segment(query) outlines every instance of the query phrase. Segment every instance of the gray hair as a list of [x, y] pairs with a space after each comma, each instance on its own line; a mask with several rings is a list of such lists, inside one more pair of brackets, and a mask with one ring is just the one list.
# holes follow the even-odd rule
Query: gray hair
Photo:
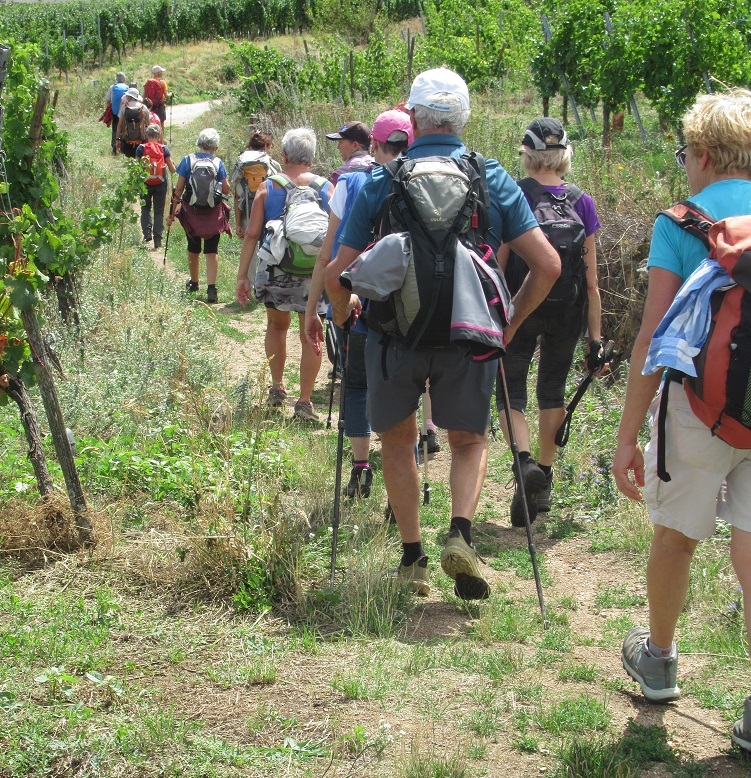
[[219, 147], [220, 137], [216, 129], [212, 128], [206, 128], [199, 133], [196, 143], [197, 147], [205, 151], [214, 151]]
[[282, 147], [289, 163], [297, 164], [312, 165], [315, 156], [316, 146], [316, 136], [313, 129], [305, 127], [290, 130], [285, 134], [282, 140]]
[[127, 79], [126, 74], [121, 71], [116, 73], [116, 81], [119, 83], [125, 83]]
[[154, 123], [149, 125], [146, 130], [147, 137], [154, 138], [159, 138], [161, 134], [161, 130], [160, 126]]
[[430, 97], [431, 103], [446, 106], [448, 110], [427, 107], [422, 105], [414, 105], [415, 122], [419, 130], [424, 133], [434, 130], [460, 135], [468, 122], [471, 110], [462, 110], [460, 96], [448, 93], [440, 93]]

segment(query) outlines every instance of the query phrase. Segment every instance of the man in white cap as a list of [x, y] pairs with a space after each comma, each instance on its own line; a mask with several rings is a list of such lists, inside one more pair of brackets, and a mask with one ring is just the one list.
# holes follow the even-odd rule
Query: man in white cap
[[[413, 449], [417, 437], [416, 410], [429, 378], [434, 421], [447, 431], [452, 457], [450, 478], [452, 510], [448, 539], [441, 555], [441, 567], [455, 582], [455, 592], [461, 599], [484, 599], [490, 588], [481, 571], [471, 537], [471, 528], [487, 466], [487, 425], [497, 366], [495, 362], [473, 362], [462, 347], [450, 345], [437, 349], [418, 346], [410, 350], [394, 338], [387, 342], [371, 330], [366, 343], [366, 363], [372, 429], [381, 434], [383, 473], [389, 500], [401, 534], [403, 554], [394, 574], [409, 583], [415, 593], [424, 594], [429, 590], [427, 560], [422, 546], [419, 520], [420, 482]], [[541, 303], [560, 272], [560, 260], [539, 228], [521, 190], [496, 160], [486, 160], [489, 228], [484, 240], [496, 251], [505, 242], [529, 264], [530, 272], [513, 301], [513, 319], [504, 332], [509, 341], [523, 319]], [[415, 139], [406, 153], [410, 159], [440, 156], [460, 157], [466, 150], [460, 135], [470, 117], [468, 86], [458, 74], [441, 67], [419, 74], [413, 83], [407, 104]], [[391, 189], [391, 178], [386, 168], [376, 168], [357, 198], [345, 228], [336, 260], [327, 268], [326, 287], [334, 309], [334, 320], [340, 324], [348, 321], [359, 305], [357, 296], [340, 285], [339, 276], [369, 244], [380, 206]], [[387, 378], [381, 365], [394, 365]]]
[[163, 127], [166, 120], [166, 101], [169, 96], [166, 82], [163, 78], [163, 74], [166, 69], [158, 65], [152, 66], [152, 77], [148, 79], [145, 83], [143, 96], [151, 100], [154, 113], [158, 115]]
[[117, 150], [127, 157], [135, 158], [137, 147], [146, 141], [146, 130], [150, 122], [149, 112], [142, 100], [137, 88], [130, 87], [123, 97], [120, 108], [117, 133]]

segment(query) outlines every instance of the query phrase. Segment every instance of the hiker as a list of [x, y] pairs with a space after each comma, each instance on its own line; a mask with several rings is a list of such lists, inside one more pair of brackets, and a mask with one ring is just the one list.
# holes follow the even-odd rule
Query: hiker
[[[730, 558], [743, 591], [743, 611], [748, 634], [751, 623], [751, 451], [729, 446], [696, 416], [689, 403], [684, 382], [661, 381], [662, 366], [671, 366], [671, 359], [685, 357], [678, 338], [700, 345], [690, 317], [667, 338], [652, 337], [681, 287], [708, 254], [703, 241], [662, 214], [655, 221], [648, 259], [649, 283], [641, 326], [632, 351], [626, 395], [612, 468], [616, 484], [624, 495], [639, 501], [641, 486], [654, 529], [646, 575], [650, 627], [637, 626], [628, 633], [622, 646], [622, 662], [628, 674], [638, 682], [647, 699], [664, 702], [681, 696], [677, 681], [678, 652], [674, 640], [676, 625], [688, 595], [690, 562], [699, 541], [713, 535], [718, 514], [731, 525]], [[700, 96], [682, 119], [686, 142], [676, 153], [677, 163], [686, 170], [691, 195], [688, 201], [714, 219], [751, 214], [751, 92], [740, 88], [727, 92]], [[664, 463], [671, 476], [667, 482], [658, 478], [658, 408], [669, 385], [664, 434]], [[751, 696], [745, 700], [743, 717], [733, 726], [732, 738], [742, 749], [751, 750]], [[648, 409], [650, 413], [650, 441], [642, 455], [638, 435]], [[707, 296], [699, 306], [706, 313], [710, 302]]]
[[[250, 210], [256, 192], [261, 183], [269, 175], [281, 172], [281, 166], [269, 155], [273, 144], [273, 136], [256, 128], [252, 132], [244, 150], [239, 155], [231, 176], [234, 196], [235, 233], [242, 240], [250, 218]], [[252, 279], [254, 273], [250, 270]]]
[[[566, 381], [586, 317], [588, 344], [586, 357], [588, 368], [596, 368], [601, 349], [601, 302], [598, 284], [595, 233], [601, 227], [593, 198], [561, 178], [571, 169], [572, 150], [562, 123], [552, 118], [539, 118], [527, 125], [520, 148], [523, 169], [527, 176], [519, 185], [552, 244], [571, 248], [560, 248], [561, 275], [542, 304], [528, 316], [519, 328], [503, 359], [510, 401], [510, 413], [520, 456], [521, 474], [516, 474], [517, 488], [511, 504], [511, 524], [516, 527], [525, 526], [521, 489], [526, 493], [530, 521], [534, 521], [538, 513], [548, 512], [550, 508], [556, 433], [564, 419]], [[530, 434], [526, 417], [528, 371], [539, 343], [537, 386], [539, 456], [537, 462], [531, 455]], [[504, 243], [499, 250], [498, 259], [512, 294], [517, 291], [526, 273], [526, 266]], [[502, 392], [496, 394], [500, 425], [508, 442], [509, 435]]]
[[150, 124], [155, 124], [160, 130], [160, 140], [162, 137], [162, 122], [160, 116], [154, 112], [153, 108], [153, 104], [151, 100], [147, 97], [143, 97], [143, 102], [149, 112], [149, 118]]
[[111, 146], [113, 155], [117, 155], [118, 126], [121, 103], [122, 99], [128, 90], [126, 74], [121, 71], [116, 74], [116, 82], [108, 90], [105, 99], [109, 106], [112, 114], [111, 127]]
[[371, 132], [368, 126], [358, 121], [349, 121], [335, 132], [327, 134], [326, 138], [336, 142], [343, 163], [331, 173], [330, 180], [332, 185], [336, 185], [339, 177], [344, 173], [355, 170], [368, 171], [375, 161], [369, 152], [371, 139]]
[[186, 282], [186, 290], [191, 294], [199, 291], [199, 266], [202, 243], [206, 264], [207, 286], [207, 302], [212, 305], [218, 301], [216, 283], [218, 268], [218, 247], [220, 236], [223, 232], [232, 235], [229, 220], [229, 208], [223, 199], [231, 192], [225, 167], [221, 159], [215, 156], [220, 140], [219, 133], [213, 128], [206, 128], [199, 133], [196, 143], [199, 152], [183, 157], [177, 167], [178, 178], [172, 199], [177, 206], [174, 214], [169, 216], [167, 222], [170, 227], [176, 215], [186, 232], [190, 277]]
[[[248, 270], [260, 238], [266, 229], [254, 285], [256, 299], [265, 304], [267, 319], [265, 349], [271, 375], [271, 384], [266, 402], [271, 407], [284, 407], [287, 394], [284, 381], [284, 370], [286, 359], [286, 340], [292, 312], [298, 313], [302, 350], [300, 368], [300, 395], [294, 406], [294, 416], [316, 422], [319, 418], [310, 400], [322, 358], [306, 340], [304, 316], [308, 300], [315, 254], [311, 258], [309, 270], [298, 273], [294, 267], [287, 271], [283, 260], [273, 265], [270, 242], [282, 236], [271, 232], [272, 223], [282, 227], [290, 188], [320, 201], [315, 207], [323, 217], [322, 240], [325, 231], [331, 185], [327, 180], [310, 173], [316, 150], [316, 136], [312, 128], [290, 129], [282, 139], [282, 175], [269, 177], [258, 190], [252, 204], [249, 224], [244, 234], [235, 296], [243, 308], [251, 298], [251, 286]], [[315, 302], [320, 314], [325, 310], [321, 298]], [[283, 246], [284, 259], [292, 246]], [[265, 245], [270, 251], [263, 252]]]
[[166, 120], [166, 100], [172, 96], [168, 91], [167, 84], [163, 78], [164, 68], [155, 64], [152, 68], [152, 77], [145, 82], [143, 95], [151, 100], [153, 109], [160, 119], [160, 123], [163, 127]]
[[150, 123], [148, 110], [143, 103], [137, 89], [131, 87], [126, 92], [121, 101], [117, 130], [117, 150], [127, 157], [135, 158], [137, 147], [146, 141], [146, 129]]
[[[349, 332], [345, 389], [345, 435], [350, 439], [353, 461], [350, 479], [344, 491], [349, 498], [369, 497], [373, 476], [369, 460], [371, 430], [367, 408], [367, 380], [365, 366], [365, 342], [368, 330], [363, 318], [359, 318]], [[342, 232], [360, 189], [370, 177], [370, 169], [346, 172], [339, 177], [330, 202], [329, 225], [325, 240], [317, 259], [306, 309], [305, 332], [308, 341], [317, 354], [321, 354], [321, 345], [324, 341], [323, 326], [315, 303], [323, 291], [326, 268], [338, 251]], [[376, 118], [372, 132], [374, 164], [382, 165], [406, 151], [414, 136], [408, 114], [393, 110], [384, 112]], [[335, 328], [340, 355], [342, 353], [344, 334], [340, 327]]]
[[[420, 485], [414, 451], [417, 435], [416, 410], [429, 378], [433, 418], [438, 426], [448, 431], [448, 442], [452, 453], [451, 470], [452, 511], [448, 539], [441, 555], [441, 567], [455, 582], [455, 593], [462, 599], [486, 599], [490, 589], [481, 571], [471, 536], [471, 524], [478, 502], [487, 464], [487, 427], [497, 362], [471, 360], [467, 346], [448, 343], [439, 348], [423, 347], [405, 348], [397, 338], [384, 338], [373, 330], [373, 317], [370, 309], [365, 354], [372, 428], [381, 435], [383, 474], [388, 496], [401, 536], [403, 552], [399, 566], [392, 573], [408, 583], [417, 594], [429, 593], [428, 560], [422, 547], [419, 519]], [[495, 253], [503, 240], [527, 260], [531, 271], [514, 300], [513, 319], [504, 332], [510, 341], [519, 325], [545, 296], [559, 273], [560, 260], [543, 235], [524, 198], [522, 192], [496, 160], [487, 160], [485, 165], [489, 202], [489, 229], [483, 237]], [[422, 73], [414, 79], [407, 104], [415, 140], [406, 153], [407, 162], [440, 155], [460, 158], [466, 150], [460, 136], [469, 118], [470, 110], [468, 87], [459, 75], [443, 67]], [[393, 184], [387, 167], [376, 168], [358, 196], [344, 231], [336, 260], [326, 269], [326, 288], [333, 305], [334, 321], [342, 325], [360, 312], [358, 298], [341, 285], [339, 277], [370, 243], [377, 215]]]
[[169, 148], [161, 143], [161, 127], [157, 124], [150, 124], [146, 131], [147, 143], [137, 146], [136, 153], [136, 158], [142, 158], [150, 174], [146, 179], [146, 194], [141, 204], [141, 217], [140, 221], [144, 243], [150, 243], [153, 237], [154, 250], [161, 248], [164, 223], [164, 213], [168, 187], [168, 177], [165, 172], [165, 168], [175, 175], [176, 171]]

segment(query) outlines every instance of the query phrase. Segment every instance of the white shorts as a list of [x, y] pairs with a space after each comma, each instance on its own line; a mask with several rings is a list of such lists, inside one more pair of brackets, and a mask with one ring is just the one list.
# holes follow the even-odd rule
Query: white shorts
[[650, 407], [650, 441], [645, 450], [645, 487], [643, 492], [652, 523], [677, 530], [692, 539], [699, 540], [713, 536], [717, 517], [744, 531], [751, 532], [751, 450], [733, 448], [712, 434], [707, 426], [694, 415], [682, 384], [670, 383], [666, 422], [665, 467], [672, 480], [664, 482], [657, 477], [657, 420], [660, 400], [664, 386]]

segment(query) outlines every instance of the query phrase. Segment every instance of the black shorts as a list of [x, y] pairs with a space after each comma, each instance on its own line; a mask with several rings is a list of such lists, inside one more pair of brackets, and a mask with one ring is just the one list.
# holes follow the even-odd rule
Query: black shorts
[[[578, 306], [572, 306], [557, 314], [540, 314], [535, 311], [523, 322], [515, 334], [503, 360], [511, 409], [524, 413], [527, 405], [527, 381], [529, 369], [539, 339], [540, 351], [536, 392], [539, 409], [552, 409], [564, 407], [566, 381], [578, 340], [581, 335], [585, 309]], [[504, 407], [502, 393], [497, 391], [497, 406], [501, 411]]]
[[[203, 240], [203, 254], [217, 254], [220, 237], [218, 233], [217, 235]], [[187, 236], [188, 253], [200, 254], [202, 251], [202, 239], [200, 238]]]

